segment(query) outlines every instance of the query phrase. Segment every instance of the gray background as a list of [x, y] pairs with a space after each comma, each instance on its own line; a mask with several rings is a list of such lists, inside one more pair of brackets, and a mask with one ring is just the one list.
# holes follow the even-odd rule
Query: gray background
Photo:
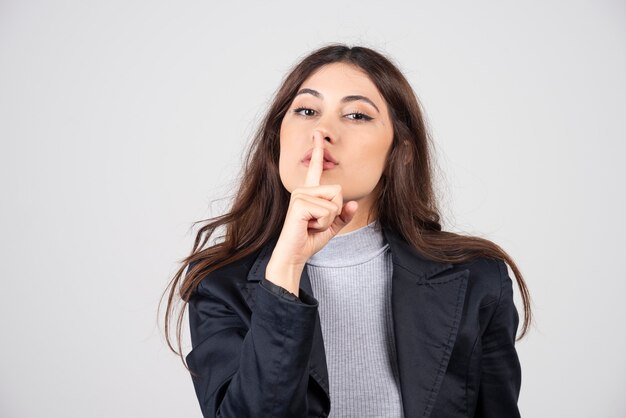
[[[283, 75], [300, 57], [323, 44], [335, 41], [374, 47], [391, 56], [403, 70], [424, 105], [437, 147], [446, 229], [487, 237], [504, 247], [518, 263], [533, 295], [537, 326], [517, 346], [524, 371], [519, 406], [524, 417], [625, 417], [626, 364], [624, 258], [625, 213], [626, 7], [624, 1], [428, 2], [275, 2], [226, 5], [207, 1], [0, 1], [0, 177], [1, 203], [0, 328], [3, 334], [0, 361], [0, 415], [4, 417], [201, 417], [191, 381], [178, 358], [168, 350], [156, 322], [156, 307], [165, 285], [193, 244], [191, 222], [221, 213], [241, 164], [241, 154]], [[185, 320], [184, 351], [191, 349]], [[519, 290], [515, 287], [516, 302], [521, 314]]]

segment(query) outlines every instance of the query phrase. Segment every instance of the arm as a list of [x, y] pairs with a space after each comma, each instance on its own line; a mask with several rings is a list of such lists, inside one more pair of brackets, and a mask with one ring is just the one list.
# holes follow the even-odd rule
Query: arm
[[517, 405], [521, 384], [521, 367], [514, 344], [519, 321], [518, 314], [513, 301], [513, 294], [512, 281], [507, 272], [506, 264], [502, 261], [498, 261], [499, 273], [501, 281], [501, 292], [498, 304], [482, 338], [483, 355], [481, 365], [482, 369], [476, 414], [476, 418], [520, 418], [520, 413]]
[[192, 378], [204, 417], [240, 418], [256, 416], [289, 417], [306, 416], [307, 406], [308, 365], [312, 344], [318, 301], [300, 289], [300, 301], [293, 301], [270, 290], [262, 285], [258, 286], [249, 331], [239, 316], [221, 300], [210, 293], [201, 283], [189, 302], [189, 317], [193, 350], [186, 356], [190, 369], [201, 376]]

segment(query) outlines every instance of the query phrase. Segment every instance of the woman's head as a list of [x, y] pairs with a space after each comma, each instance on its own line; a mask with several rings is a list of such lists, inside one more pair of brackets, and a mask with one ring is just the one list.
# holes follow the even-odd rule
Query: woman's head
[[280, 145], [279, 172], [282, 183], [289, 192], [303, 185], [313, 146], [313, 132], [318, 131], [325, 140], [324, 146], [326, 163], [320, 179], [320, 184], [341, 184], [344, 201], [355, 200], [359, 202], [359, 212], [368, 212], [372, 204], [371, 200], [376, 194], [371, 192], [379, 184], [393, 139], [393, 127], [386, 102], [366, 73], [358, 67], [347, 63], [337, 62], [321, 66], [303, 82], [282, 119], [280, 130]]
[[[390, 220], [402, 214], [397, 213], [410, 206], [414, 217], [417, 204], [424, 225], [437, 229], [439, 219], [434, 208], [426, 130], [418, 102], [409, 83], [389, 58], [369, 48], [333, 44], [314, 51], [300, 61], [284, 79], [257, 135], [254, 146], [258, 159], [252, 156], [250, 167], [266, 164], [266, 177], [273, 177], [272, 184], [281, 184], [284, 189], [283, 199], [303, 182], [307, 166], [301, 161], [312, 147], [314, 130], [320, 131], [326, 140], [325, 148], [338, 163], [335, 167], [324, 171], [320, 184], [341, 184], [345, 201], [359, 200], [359, 217]], [[409, 199], [413, 200], [416, 205], [407, 205]]]

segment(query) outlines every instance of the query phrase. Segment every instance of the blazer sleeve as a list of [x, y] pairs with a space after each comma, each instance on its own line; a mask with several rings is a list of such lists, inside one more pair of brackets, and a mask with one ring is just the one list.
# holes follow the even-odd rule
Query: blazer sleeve
[[286, 289], [272, 282], [266, 278], [262, 278], [260, 284], [260, 285], [265, 287], [271, 291], [271, 292], [276, 294], [289, 300], [296, 301], [300, 301], [300, 299], [294, 294], [290, 292]]
[[507, 272], [506, 264], [498, 259], [499, 274], [501, 283], [501, 291], [498, 304], [482, 338], [483, 355], [481, 364], [482, 372], [479, 390], [476, 418], [520, 418], [520, 413], [517, 404], [521, 386], [521, 367], [515, 347], [515, 338], [519, 321], [518, 313], [514, 304], [512, 281]]
[[189, 300], [189, 320], [191, 335], [192, 349], [187, 356], [188, 365], [198, 376], [192, 378], [197, 397], [204, 417], [240, 418], [265, 416], [270, 417], [306, 417], [307, 409], [308, 364], [312, 346], [314, 328], [319, 302], [300, 288], [300, 300], [292, 300], [259, 284], [256, 291], [254, 309], [251, 316], [249, 329], [238, 314], [223, 300], [210, 292], [203, 280]]

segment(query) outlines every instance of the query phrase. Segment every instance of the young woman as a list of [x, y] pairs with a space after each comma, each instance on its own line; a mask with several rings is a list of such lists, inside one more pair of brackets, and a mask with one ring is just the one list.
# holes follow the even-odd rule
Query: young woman
[[[240, 186], [230, 212], [210, 220], [199, 231], [192, 251], [170, 283], [165, 329], [168, 344], [190, 371], [204, 417], [442, 417], [511, 418], [520, 416], [517, 404], [521, 383], [521, 368], [515, 346], [519, 317], [513, 301], [513, 289], [507, 263], [515, 274], [525, 308], [522, 339], [531, 323], [530, 296], [521, 274], [507, 252], [489, 240], [443, 231], [432, 182], [429, 136], [418, 101], [408, 81], [387, 57], [369, 48], [332, 44], [314, 51], [299, 62], [285, 78], [249, 149]], [[181, 345], [181, 322], [188, 303], [192, 348], [184, 360]], [[177, 320], [178, 351], [172, 347], [168, 330], [176, 297], [185, 302]], [[226, 229], [221, 242], [205, 245], [218, 226]]]

